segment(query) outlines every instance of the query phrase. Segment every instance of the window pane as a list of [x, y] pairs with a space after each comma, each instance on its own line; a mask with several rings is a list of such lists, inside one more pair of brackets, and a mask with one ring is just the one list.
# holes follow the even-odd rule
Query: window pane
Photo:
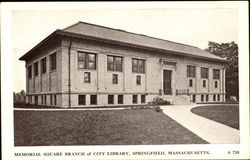
[[109, 63], [113, 63], [114, 61], [113, 60], [113, 56], [108, 56], [107, 59], [108, 64]]
[[86, 54], [84, 53], [79, 52], [78, 55], [78, 60], [81, 61], [85, 61], [86, 57]]
[[88, 69], [95, 69], [95, 62], [88, 62]]
[[115, 63], [117, 64], [121, 64], [122, 62], [122, 58], [120, 57], [115, 57]]
[[114, 95], [108, 95], [108, 104], [114, 104]]
[[78, 98], [78, 104], [81, 105], [85, 105], [85, 95], [79, 95]]
[[113, 71], [114, 69], [114, 67], [113, 63], [109, 63], [111, 64], [107, 64], [109, 65], [107, 66], [109, 71]]
[[146, 95], [141, 95], [141, 103], [145, 103], [146, 101]]
[[90, 98], [90, 104], [92, 105], [96, 105], [97, 103], [97, 95], [91, 95]]
[[50, 56], [50, 68], [51, 70], [55, 70], [56, 68], [56, 53], [55, 53], [51, 55]]
[[113, 84], [118, 84], [118, 75], [117, 74], [113, 74]]
[[89, 61], [94, 62], [95, 62], [95, 54], [88, 54], [88, 61], [91, 62]]
[[79, 61], [78, 64], [78, 68], [83, 69], [85, 68], [85, 62], [83, 61]]
[[115, 71], [122, 71], [122, 64], [116, 64], [115, 69]]

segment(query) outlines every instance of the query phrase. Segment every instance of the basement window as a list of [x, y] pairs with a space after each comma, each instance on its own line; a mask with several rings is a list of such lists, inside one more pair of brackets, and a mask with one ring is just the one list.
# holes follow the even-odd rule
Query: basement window
[[86, 96], [84, 95], [78, 95], [78, 105], [85, 105], [86, 103]]
[[146, 103], [146, 95], [141, 95], [141, 103]]
[[216, 95], [213, 95], [213, 101], [216, 101]]
[[220, 95], [217, 95], [217, 100], [220, 101]]
[[97, 95], [90, 95], [90, 104], [93, 105], [97, 105]]
[[204, 99], [204, 95], [201, 95], [201, 100], [203, 103]]
[[209, 101], [209, 95], [206, 95], [206, 101]]
[[118, 104], [123, 104], [123, 95], [118, 95]]
[[132, 100], [133, 104], [137, 104], [138, 96], [137, 95], [133, 95]]
[[108, 95], [108, 104], [114, 104], [114, 95]]

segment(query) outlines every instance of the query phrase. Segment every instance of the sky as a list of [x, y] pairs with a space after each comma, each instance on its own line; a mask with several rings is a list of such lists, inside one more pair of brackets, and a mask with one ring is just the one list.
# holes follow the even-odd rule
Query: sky
[[33, 47], [57, 29], [62, 29], [75, 23], [81, 21], [127, 31], [140, 34], [186, 44], [195, 46], [204, 49], [208, 46], [208, 41], [223, 43], [235, 41], [238, 44], [238, 15], [237, 9], [221, 8], [183, 8], [179, 9], [169, 8], [164, 8], [116, 9], [92, 9], [70, 10], [15, 10], [11, 12], [12, 63], [14, 71], [13, 70], [14, 91], [18, 92], [23, 89], [25, 90], [25, 62], [17, 60]]

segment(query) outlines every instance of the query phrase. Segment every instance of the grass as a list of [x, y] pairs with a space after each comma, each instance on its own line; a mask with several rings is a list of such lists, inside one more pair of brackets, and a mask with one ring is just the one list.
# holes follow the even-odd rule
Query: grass
[[169, 117], [160, 112], [157, 112], [152, 109], [142, 109], [140, 110], [110, 110], [74, 111], [14, 111], [14, 136], [15, 146], [27, 146], [70, 145], [141, 145], [164, 144], [204, 144], [208, 143], [185, 128]]
[[233, 105], [218, 105], [202, 106], [193, 108], [191, 111], [196, 114], [209, 119], [226, 125], [239, 130], [239, 105], [235, 105], [235, 104]]

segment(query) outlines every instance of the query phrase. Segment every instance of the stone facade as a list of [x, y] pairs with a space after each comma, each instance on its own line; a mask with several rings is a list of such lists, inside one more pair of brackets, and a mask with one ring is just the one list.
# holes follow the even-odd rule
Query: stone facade
[[[57, 42], [52, 45], [42, 45], [34, 51], [37, 53], [27, 58], [20, 58], [26, 61], [26, 79], [27, 103], [42, 105], [66, 107], [79, 107], [96, 106], [119, 105], [145, 104], [152, 101], [156, 97], [160, 97], [174, 104], [217, 102], [221, 102], [225, 101], [225, 63], [221, 61], [191, 56], [185, 56], [165, 51], [159, 51], [151, 49], [135, 47], [132, 45], [122, 45], [96, 40], [92, 40], [71, 36], [60, 35], [62, 36], [51, 38]], [[95, 55], [95, 69], [80, 69], [78, 65], [79, 61], [78, 52], [89, 53]], [[108, 65], [107, 56], [117, 56], [122, 58], [122, 71], [112, 71], [108, 70]], [[144, 61], [144, 73], [135, 73], [132, 69], [132, 59], [139, 59]], [[195, 77], [187, 77], [187, 66], [195, 66]], [[56, 53], [56, 69], [51, 70], [51, 55]], [[201, 67], [208, 68], [208, 78], [201, 78]], [[41, 72], [42, 69], [41, 60], [46, 57], [46, 73]], [[86, 72], [90, 75], [90, 83], [86, 83], [84, 76]], [[113, 74], [117, 74], [118, 84], [113, 84]], [[219, 77], [214, 79], [214, 69], [219, 70]], [[38, 64], [38, 75], [34, 75], [36, 61]], [[163, 86], [168, 83], [169, 93], [166, 94], [166, 88]], [[169, 78], [163, 75], [167, 69]], [[29, 77], [29, 66], [32, 71], [31, 77]], [[137, 84], [137, 77], [140, 76], [140, 84]], [[121, 99], [118, 105], [118, 94]]]

